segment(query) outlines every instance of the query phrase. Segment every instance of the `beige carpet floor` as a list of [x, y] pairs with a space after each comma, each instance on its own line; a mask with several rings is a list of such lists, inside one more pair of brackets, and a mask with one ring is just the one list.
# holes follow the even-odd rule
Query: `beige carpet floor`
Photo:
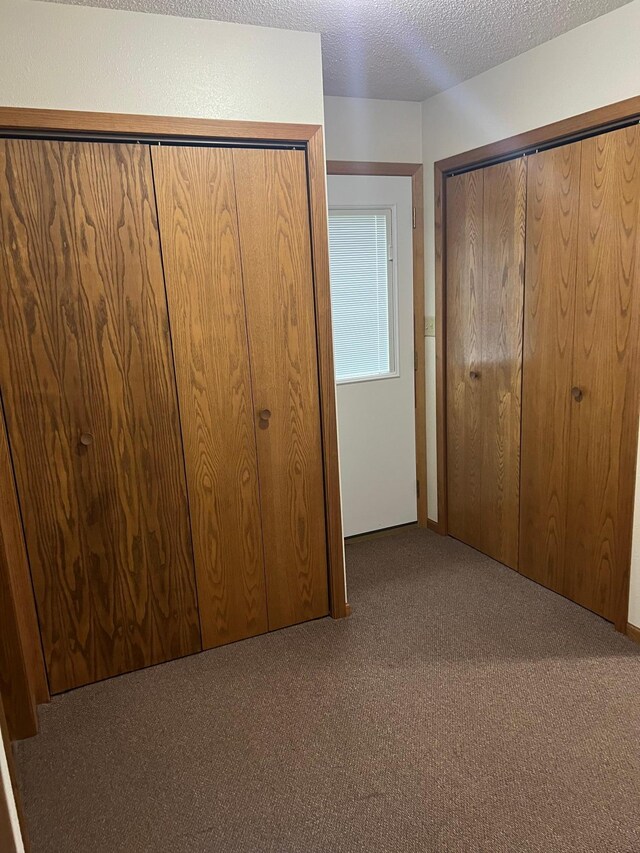
[[559, 853], [563, 851], [640, 852], [640, 649], [604, 621], [459, 543], [414, 529], [397, 536], [358, 542], [347, 547], [352, 619], [306, 624], [70, 692], [41, 709], [41, 735], [19, 745], [16, 759], [34, 853], [246, 853], [373, 853], [447, 851], [459, 853]]

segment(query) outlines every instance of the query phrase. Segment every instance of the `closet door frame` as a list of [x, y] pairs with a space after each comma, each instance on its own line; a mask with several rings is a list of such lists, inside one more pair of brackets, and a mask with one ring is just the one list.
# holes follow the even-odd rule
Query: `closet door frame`
[[[40, 109], [0, 107], [0, 134], [18, 134], [27, 138], [66, 138], [82, 141], [138, 141], [152, 144], [159, 141], [230, 145], [247, 143], [266, 147], [293, 144], [305, 150], [309, 206], [319, 382], [324, 483], [330, 615], [336, 619], [351, 615], [346, 598], [345, 573], [340, 493], [329, 276], [328, 232], [323, 129], [321, 125], [270, 123]], [[13, 494], [14, 484], [0, 472], [0, 493]], [[31, 588], [30, 578], [24, 578], [25, 586]], [[28, 566], [26, 551], [20, 558]], [[33, 606], [33, 615], [35, 620], [35, 602], [30, 602]], [[39, 673], [32, 672], [34, 680]]]
[[[578, 140], [593, 133], [603, 133], [640, 120], [640, 95], [572, 117], [441, 160], [434, 163], [435, 298], [436, 312], [436, 434], [437, 456], [437, 521], [429, 518], [427, 527], [442, 535], [448, 535], [447, 461], [446, 340], [447, 330], [446, 305], [446, 200], [447, 178], [457, 173], [494, 164], [503, 160], [533, 152], [538, 147], [562, 144]], [[630, 566], [625, 566], [626, 578], [626, 591], [620, 602], [614, 623], [616, 630], [628, 633], [628, 599]]]
[[412, 246], [413, 274], [413, 315], [414, 347], [416, 467], [418, 527], [428, 527], [427, 484], [426, 390], [425, 325], [424, 256], [424, 200], [423, 165], [416, 163], [390, 163], [374, 161], [348, 161], [328, 160], [326, 164], [326, 175], [411, 177], [411, 186], [413, 217]]

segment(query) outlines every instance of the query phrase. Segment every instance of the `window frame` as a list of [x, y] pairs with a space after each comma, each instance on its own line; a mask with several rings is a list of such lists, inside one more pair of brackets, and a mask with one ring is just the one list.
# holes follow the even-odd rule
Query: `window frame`
[[[387, 221], [387, 262], [388, 326], [389, 370], [383, 373], [360, 376], [338, 378], [335, 365], [334, 376], [336, 385], [347, 385], [401, 378], [400, 366], [398, 316], [398, 285], [397, 262], [397, 204], [387, 205], [329, 205], [328, 210], [328, 220], [333, 215], [371, 214], [379, 216], [383, 214]], [[330, 253], [330, 229], [328, 229], [328, 244]], [[333, 300], [332, 302], [332, 317], [333, 315]]]

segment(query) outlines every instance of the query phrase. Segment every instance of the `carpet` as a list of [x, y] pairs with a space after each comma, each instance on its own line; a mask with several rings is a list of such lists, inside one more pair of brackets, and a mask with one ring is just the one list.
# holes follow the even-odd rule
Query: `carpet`
[[640, 849], [640, 648], [596, 616], [458, 542], [412, 528], [397, 535], [355, 542], [346, 546], [351, 619], [316, 621], [75, 690], [40, 708], [41, 734], [16, 746], [16, 763], [34, 853], [397, 853], [564, 853], [638, 853]]

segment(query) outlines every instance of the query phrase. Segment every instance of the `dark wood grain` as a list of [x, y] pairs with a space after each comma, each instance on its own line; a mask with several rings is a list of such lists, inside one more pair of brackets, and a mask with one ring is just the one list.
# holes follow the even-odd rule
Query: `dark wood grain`
[[520, 422], [526, 166], [521, 159], [452, 177], [447, 180], [447, 288], [446, 292], [447, 344], [447, 460], [448, 530], [450, 534], [514, 568], [517, 564], [518, 532]]
[[201, 648], [174, 380], [170, 362], [166, 309], [148, 147], [132, 145], [6, 140], [0, 144], [0, 233], [7, 250], [2, 257], [0, 300], [0, 374], [50, 684], [54, 692], [195, 651]]
[[[245, 149], [233, 151], [242, 260], [257, 433], [269, 624], [271, 629], [328, 614], [328, 591], [319, 388], [308, 199], [304, 153], [298, 151]], [[272, 412], [269, 420], [260, 419], [259, 413], [264, 410]]]
[[525, 276], [520, 528], [519, 569], [521, 573], [557, 592], [563, 591], [567, 516], [567, 477], [570, 446], [571, 383], [572, 377], [580, 176], [581, 143], [574, 143], [533, 155], [528, 160], [526, 262]]
[[[482, 544], [481, 515], [482, 435], [481, 414], [482, 309], [483, 291], [483, 200], [484, 172], [480, 170], [447, 179], [447, 283], [446, 300], [447, 334], [446, 344], [447, 380], [446, 396], [447, 412], [447, 469], [448, 529], [451, 535], [477, 547]], [[478, 373], [478, 378], [471, 378], [471, 372]]]
[[[0, 693], [5, 709], [10, 737], [14, 739], [28, 737], [36, 734], [38, 727], [36, 710], [38, 686], [38, 681], [44, 674], [37, 623], [33, 606], [33, 597], [25, 602], [21, 592], [21, 582], [25, 580], [30, 583], [26, 552], [17, 502], [14, 488], [2, 490], [0, 495]], [[3, 416], [0, 410], [0, 478], [13, 486], [13, 477]]]
[[446, 355], [446, 335], [447, 331], [446, 304], [447, 274], [446, 253], [447, 234], [446, 225], [447, 193], [446, 189], [447, 175], [463, 169], [476, 168], [524, 149], [529, 149], [555, 142], [567, 141], [570, 137], [603, 129], [609, 124], [631, 120], [640, 116], [640, 95], [611, 104], [468, 151], [434, 162], [434, 233], [436, 324], [436, 423], [438, 502], [438, 524], [443, 532], [447, 533], [447, 509], [446, 434], [446, 392], [447, 378]]
[[152, 156], [180, 407], [192, 525], [203, 646], [207, 648], [267, 631], [267, 615], [255, 431], [231, 149], [173, 146], [152, 148]]
[[572, 385], [583, 390], [583, 400], [571, 402], [571, 417], [566, 564], [563, 592], [575, 601], [615, 622], [619, 630], [626, 629], [638, 426], [638, 346], [640, 315], [640, 127], [627, 128], [582, 141], [575, 333]]
[[484, 169], [483, 252], [483, 284], [481, 309], [481, 359], [479, 384], [481, 388], [480, 426], [482, 447], [481, 510], [482, 551], [513, 568], [518, 564], [522, 341], [526, 198], [526, 159], [520, 158]]
[[345, 618], [351, 612], [346, 600], [345, 568], [337, 426], [335, 375], [334, 366], [328, 240], [328, 225], [323, 131], [320, 127], [309, 139], [307, 146], [307, 170], [311, 235], [319, 382], [320, 391], [327, 547], [329, 570], [330, 615], [334, 618]]
[[35, 599], [13, 469], [9, 449], [3, 410], [0, 414], [0, 484], [0, 532], [8, 558], [8, 583], [10, 584], [17, 614], [24, 658], [32, 695], [36, 704], [48, 702], [50, 697], [37, 616]]
[[0, 631], [0, 695], [5, 706], [9, 732], [11, 739], [19, 739], [33, 736], [37, 733], [38, 727], [35, 699], [30, 685], [20, 631], [19, 619], [9, 578], [11, 553], [7, 551], [6, 544], [0, 535], [0, 623], [2, 627]]
[[306, 146], [312, 246], [321, 398], [322, 404], [322, 431], [329, 569], [332, 617], [339, 618], [346, 616], [345, 581], [340, 492], [330, 307], [325, 163], [322, 126], [312, 125], [209, 120], [188, 118], [5, 107], [0, 109], [0, 128], [5, 130], [70, 131], [89, 134], [103, 132], [134, 136], [144, 134], [203, 140], [240, 139], [269, 143], [280, 140], [303, 142]]

